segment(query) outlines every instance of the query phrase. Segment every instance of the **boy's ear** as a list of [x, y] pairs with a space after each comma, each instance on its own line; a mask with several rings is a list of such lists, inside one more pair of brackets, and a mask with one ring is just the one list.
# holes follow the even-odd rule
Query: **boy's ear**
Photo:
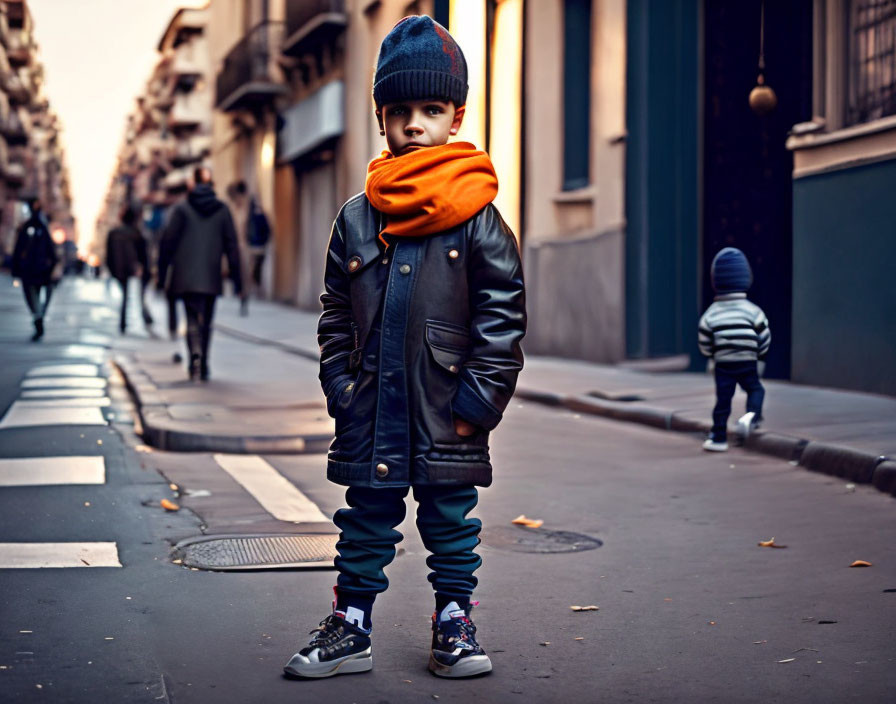
[[449, 131], [451, 135], [456, 135], [460, 128], [462, 123], [465, 112], [465, 106], [456, 107], [453, 121], [451, 127]]
[[384, 134], [384, 128], [383, 117], [381, 109], [378, 106], [375, 110], [375, 114], [377, 119], [381, 135]]

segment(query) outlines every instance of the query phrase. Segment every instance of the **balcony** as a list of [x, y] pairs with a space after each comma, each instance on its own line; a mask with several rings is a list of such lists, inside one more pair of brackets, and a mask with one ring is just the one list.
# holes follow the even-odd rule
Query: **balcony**
[[5, 79], [5, 87], [10, 103], [21, 105], [28, 105], [31, 101], [31, 92], [29, 88], [18, 74], [14, 73], [9, 73]]
[[210, 135], [195, 135], [193, 136], [179, 140], [170, 156], [170, 160], [173, 165], [178, 167], [196, 163], [207, 157], [211, 152], [212, 141]]
[[178, 45], [173, 51], [173, 57], [170, 70], [177, 76], [202, 76], [210, 73], [207, 45], [205, 39], [200, 36]]
[[319, 46], [332, 40], [344, 31], [347, 23], [344, 0], [286, 0], [286, 38], [282, 47], [283, 53], [294, 56], [309, 53]]
[[188, 93], [176, 93], [168, 119], [168, 126], [173, 129], [179, 128], [194, 127], [211, 122], [211, 107], [208, 100], [208, 92], [195, 91]]
[[26, 163], [27, 155], [23, 147], [13, 147], [8, 150], [8, 162], [4, 170], [4, 176], [7, 183], [10, 187], [16, 188], [22, 186], [25, 182], [27, 178], [27, 172]]
[[9, 145], [23, 145], [28, 144], [31, 124], [27, 119], [23, 119], [18, 111], [12, 110], [5, 121], [0, 125], [0, 129]]
[[287, 93], [286, 87], [281, 82], [275, 60], [278, 55], [284, 32], [284, 22], [264, 22], [257, 25], [244, 36], [231, 50], [225, 58], [222, 69], [217, 75], [215, 107], [224, 112], [255, 108], [270, 103], [275, 97]]
[[0, 43], [5, 47], [7, 46], [9, 39], [9, 23], [5, 12], [0, 12]]
[[7, 45], [7, 54], [10, 65], [14, 67], [26, 66], [30, 61], [32, 50], [32, 41], [29, 33], [21, 29], [10, 30]]

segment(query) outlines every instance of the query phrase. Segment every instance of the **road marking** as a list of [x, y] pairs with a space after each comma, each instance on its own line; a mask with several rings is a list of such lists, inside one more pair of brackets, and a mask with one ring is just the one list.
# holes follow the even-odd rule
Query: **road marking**
[[104, 389], [85, 388], [51, 389], [40, 388], [38, 389], [28, 389], [23, 391], [20, 395], [20, 399], [57, 398], [96, 398], [103, 397], [105, 393]]
[[106, 380], [102, 378], [90, 377], [35, 377], [24, 379], [21, 385], [22, 389], [47, 388], [88, 388], [101, 389], [106, 386]]
[[91, 364], [53, 364], [34, 367], [27, 372], [26, 377], [55, 376], [84, 377], [94, 377], [98, 376], [99, 366]]
[[0, 429], [19, 427], [59, 425], [106, 425], [106, 421], [98, 408], [30, 408], [16, 400], [0, 422]]
[[0, 569], [39, 568], [98, 567], [121, 567], [116, 542], [67, 542], [65, 543], [0, 543]]
[[105, 461], [103, 456], [65, 456], [63, 457], [40, 457], [5, 459], [0, 460], [0, 486], [23, 486], [85, 484], [105, 484]]
[[19, 399], [16, 403], [19, 407], [26, 408], [59, 408], [82, 407], [104, 407], [108, 406], [112, 403], [108, 397], [100, 398], [68, 398], [46, 399]]
[[253, 455], [237, 455], [215, 454], [214, 459], [230, 476], [255, 498], [262, 507], [278, 520], [294, 522], [330, 522], [317, 506], [267, 462], [260, 457]]

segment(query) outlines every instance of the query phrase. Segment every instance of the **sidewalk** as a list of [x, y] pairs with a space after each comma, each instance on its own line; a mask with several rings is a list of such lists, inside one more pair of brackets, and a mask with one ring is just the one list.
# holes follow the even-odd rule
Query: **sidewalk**
[[[249, 317], [241, 317], [237, 300], [223, 297], [218, 305], [211, 359], [213, 381], [203, 385], [188, 384], [182, 364], [172, 364], [172, 353], [183, 350], [183, 341], [122, 339], [117, 345], [117, 362], [137, 400], [146, 441], [164, 449], [233, 452], [324, 452], [333, 431], [317, 381], [316, 314], [273, 303], [251, 301]], [[874, 483], [880, 490], [896, 494], [896, 398], [798, 385], [767, 380], [763, 428], [750, 436], [745, 447], [858, 483]], [[710, 412], [714, 402], [714, 387], [711, 375], [691, 373], [654, 373], [548, 357], [528, 356], [518, 383], [516, 398], [669, 430], [704, 434], [710, 429]], [[159, 301], [152, 302], [159, 332], [164, 330], [164, 309]], [[744, 396], [738, 391], [731, 419], [737, 420]], [[701, 451], [695, 438], [695, 452]]]

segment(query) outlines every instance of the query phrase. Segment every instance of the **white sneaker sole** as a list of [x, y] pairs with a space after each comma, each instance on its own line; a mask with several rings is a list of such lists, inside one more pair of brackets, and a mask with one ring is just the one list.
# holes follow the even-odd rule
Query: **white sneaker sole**
[[453, 666], [447, 666], [440, 663], [431, 655], [430, 657], [429, 668], [432, 673], [437, 676], [447, 678], [462, 678], [471, 677], [492, 671], [492, 665], [488, 655], [471, 656], [464, 658]]
[[729, 447], [727, 442], [723, 443], [714, 442], [706, 441], [702, 446], [705, 451], [714, 452], [724, 452], [728, 451]]
[[373, 668], [371, 648], [367, 650], [332, 661], [324, 662], [312, 662], [298, 653], [293, 656], [284, 668], [284, 672], [292, 676], [310, 678], [323, 678], [343, 674], [357, 673], [369, 671]]
[[756, 414], [753, 412], [748, 412], [739, 418], [737, 425], [739, 434], [743, 440], [746, 440], [755, 426], [755, 418]]

